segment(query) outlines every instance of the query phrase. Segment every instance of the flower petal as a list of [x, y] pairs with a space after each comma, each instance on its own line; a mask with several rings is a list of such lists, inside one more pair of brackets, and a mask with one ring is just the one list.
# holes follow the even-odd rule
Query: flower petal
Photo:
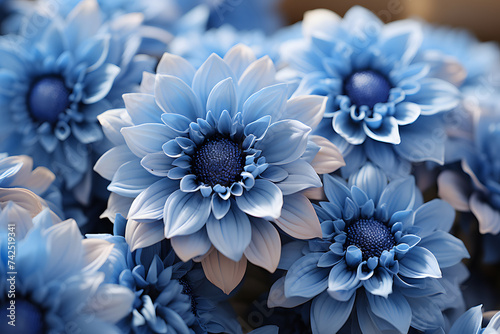
[[242, 108], [243, 124], [247, 125], [265, 116], [271, 116], [272, 122], [276, 122], [282, 118], [282, 114], [286, 106], [288, 88], [286, 84], [278, 84], [263, 88], [252, 95], [245, 101]]
[[210, 198], [203, 197], [199, 192], [189, 193], [185, 193], [180, 190], [178, 190], [171, 194], [165, 204], [163, 217], [165, 224], [165, 238], [171, 238], [175, 236], [186, 235], [196, 232], [202, 228], [206, 223], [210, 215], [211, 206], [211, 202]]
[[387, 212], [391, 215], [398, 211], [403, 211], [413, 209], [415, 202], [415, 182], [413, 177], [407, 177], [394, 180], [385, 188], [381, 195], [377, 208], [382, 207], [380, 206], [385, 205]]
[[436, 231], [422, 240], [418, 245], [429, 250], [436, 258], [441, 268], [448, 268], [460, 262], [464, 258], [468, 258], [469, 256], [467, 249], [461, 240], [444, 231]]
[[283, 195], [290, 195], [309, 188], [317, 188], [322, 186], [321, 181], [313, 167], [307, 162], [302, 159], [299, 159], [294, 162], [279, 166], [288, 172], [288, 176], [282, 181], [275, 184], [281, 189]]
[[251, 241], [244, 253], [248, 260], [248, 261], [273, 273], [276, 269], [280, 260], [281, 250], [281, 242], [279, 234], [275, 227], [270, 223], [263, 219], [250, 217], [251, 227]]
[[209, 255], [204, 258], [201, 262], [203, 269], [208, 280], [221, 289], [224, 293], [229, 294], [240, 282], [245, 274], [247, 263], [247, 259], [243, 256], [240, 261], [236, 262], [232, 261], [224, 256], [216, 250], [213, 250]]
[[304, 303], [308, 301], [311, 298], [297, 297], [286, 297], [284, 291], [285, 277], [283, 276], [276, 281], [272, 286], [269, 293], [268, 297], [267, 306], [270, 308], [277, 307], [292, 308]]
[[163, 178], [150, 186], [144, 191], [139, 194], [132, 203], [127, 218], [139, 221], [163, 220], [163, 212], [167, 199], [175, 190], [179, 189], [179, 182], [174, 181], [167, 178]]
[[286, 275], [285, 284], [285, 296], [290, 297], [298, 297], [311, 298], [318, 295], [324, 291], [325, 291], [328, 285], [328, 280], [329, 268], [319, 268], [317, 265], [318, 261], [322, 254], [323, 253], [309, 253], [301, 258], [292, 265]]
[[130, 93], [128, 94], [123, 94], [122, 98], [123, 98], [127, 111], [131, 118], [134, 124], [137, 125], [148, 123], [161, 123], [161, 115], [163, 112], [158, 106], [154, 95], [138, 93]]
[[400, 333], [408, 333], [408, 332], [412, 318], [412, 311], [408, 303], [403, 295], [397, 291], [395, 291], [386, 297], [379, 296], [368, 293], [366, 295], [370, 306], [370, 310], [379, 318], [382, 319], [394, 327]]
[[470, 199], [470, 206], [471, 210], [477, 219], [479, 223], [479, 227], [480, 233], [485, 234], [485, 233], [498, 234], [500, 231], [500, 212], [494, 209], [487, 203], [481, 200], [478, 193], [473, 193]]
[[423, 237], [427, 237], [437, 230], [441, 230], [447, 232], [451, 229], [455, 218], [455, 212], [449, 204], [442, 200], [438, 199], [435, 199], [420, 206], [415, 212], [414, 225], [420, 228], [419, 236]]
[[312, 135], [309, 139], [321, 148], [312, 161], [311, 164], [315, 171], [319, 174], [327, 174], [332, 173], [341, 167], [345, 166], [345, 162], [341, 153], [339, 149], [332, 143], [325, 138], [320, 136]]
[[428, 250], [422, 247], [414, 246], [399, 262], [399, 274], [411, 278], [424, 278], [428, 277], [439, 278], [441, 277], [441, 271], [439, 265], [435, 256]]
[[450, 204], [458, 211], [468, 212], [470, 211], [469, 202], [469, 197], [472, 190], [470, 185], [466, 178], [462, 177], [457, 172], [446, 170], [439, 174], [437, 181], [438, 185], [438, 193], [439, 197], [443, 199]]
[[302, 96], [294, 97], [287, 101], [286, 108], [282, 118], [287, 119], [293, 119], [297, 120], [310, 127], [314, 129], [318, 126], [323, 117], [325, 110], [327, 101], [327, 97], [322, 96], [310, 95], [304, 95]]
[[413, 123], [420, 115], [420, 107], [416, 104], [407, 102], [403, 102], [395, 105], [395, 109], [394, 118], [399, 126], [405, 125]]
[[252, 236], [252, 227], [250, 222], [248, 216], [234, 205], [232, 205], [230, 209], [224, 217], [219, 220], [215, 219], [212, 214], [207, 222], [206, 227], [210, 240], [216, 249], [225, 256], [236, 262], [240, 260], [245, 250], [250, 243]]
[[327, 291], [331, 297], [339, 301], [347, 301], [352, 298], [355, 294], [357, 289], [360, 285], [360, 281], [357, 277], [356, 272], [347, 267], [346, 261], [341, 261], [333, 266], [330, 271], [328, 281], [328, 287]]
[[133, 220], [129, 220], [126, 225], [125, 236], [127, 243], [130, 247], [130, 251], [132, 252], [135, 250], [153, 245], [159, 242], [165, 238], [163, 232], [164, 228], [164, 224], [162, 220], [157, 221], [152, 223], [141, 223]]
[[284, 197], [284, 204], [281, 210], [281, 216], [275, 220], [276, 225], [286, 233], [295, 238], [302, 239], [308, 239], [317, 238], [322, 236], [321, 226], [311, 203], [303, 194], [294, 194]]
[[454, 323], [450, 330], [449, 334], [460, 334], [479, 333], [481, 329], [482, 319], [483, 321], [482, 310], [482, 304], [471, 308], [466, 312], [457, 320]]
[[310, 312], [312, 334], [333, 333], [337, 333], [344, 325], [351, 313], [355, 299], [355, 294], [347, 301], [339, 301], [332, 298], [327, 292], [324, 292], [313, 300]]
[[187, 117], [192, 121], [196, 121], [197, 118], [202, 118], [206, 115], [204, 110], [205, 102], [202, 104], [191, 88], [179, 78], [168, 75], [161, 75], [157, 74], [155, 81], [155, 96], [157, 104], [164, 112], [169, 113], [181, 114]]
[[349, 112], [339, 111], [334, 114], [332, 121], [333, 129], [349, 143], [353, 145], [359, 145], [363, 143], [366, 138], [366, 134], [361, 123], [359, 122], [354, 122], [351, 118]]
[[121, 165], [129, 161], [137, 159], [136, 157], [130, 150], [126, 145], [120, 145], [112, 148], [103, 154], [95, 164], [94, 169], [97, 173], [107, 180], [111, 180]]
[[224, 110], [228, 111], [233, 118], [238, 111], [238, 103], [236, 93], [235, 86], [231, 77], [229, 77], [217, 83], [209, 94], [206, 106], [206, 111], [212, 111], [215, 119], [219, 119], [221, 114]]
[[391, 274], [386, 270], [382, 267], [379, 267], [371, 278], [362, 282], [363, 285], [369, 294], [380, 296], [386, 298], [393, 292], [392, 288], [393, 284], [393, 279]]
[[395, 118], [390, 116], [384, 118], [379, 128], [373, 129], [365, 122], [363, 124], [363, 128], [366, 135], [376, 141], [380, 142], [393, 144], [397, 145], [400, 144], [401, 140], [399, 133], [399, 126]]
[[250, 96], [265, 87], [270, 86], [275, 83], [276, 70], [272, 61], [267, 55], [251, 63], [238, 80], [238, 84], [239, 90], [238, 95], [240, 103], [247, 100]]
[[127, 162], [120, 166], [114, 175], [112, 180], [107, 189], [112, 192], [125, 197], [136, 197], [149, 186], [158, 180], [158, 178], [152, 175], [141, 166], [139, 160], [138, 159]]
[[210, 249], [212, 245], [208, 236], [206, 229], [204, 227], [198, 231], [189, 235], [180, 236], [176, 236], [171, 238], [171, 244], [174, 250], [177, 255], [182, 261], [186, 262], [196, 257], [205, 255]]
[[164, 53], [158, 64], [156, 71], [157, 74], [174, 76], [179, 78], [183, 81], [189, 86], [191, 85], [193, 78], [195, 74], [195, 70], [193, 66], [185, 59], [179, 56], [169, 53]]
[[152, 123], [144, 124], [123, 128], [121, 132], [129, 148], [137, 157], [142, 158], [150, 153], [161, 152], [163, 144], [176, 137], [176, 133], [164, 124]]
[[281, 213], [281, 209], [283, 205], [283, 196], [281, 190], [274, 184], [266, 180], [261, 179], [257, 179], [254, 186], [249, 190], [245, 190], [242, 196], [236, 197], [236, 204], [242, 211], [252, 216], [269, 219], [278, 218]]

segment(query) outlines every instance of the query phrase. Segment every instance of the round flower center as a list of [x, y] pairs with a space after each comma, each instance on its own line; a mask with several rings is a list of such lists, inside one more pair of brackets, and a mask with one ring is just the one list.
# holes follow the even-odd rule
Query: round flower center
[[[15, 333], [23, 333], [40, 334], [45, 332], [45, 328], [43, 312], [35, 305], [25, 299], [17, 298], [14, 305], [12, 308], [10, 301], [4, 302], [1, 306], [0, 314], [2, 321], [0, 324], [0, 333], [10, 333], [13, 328]], [[7, 323], [13, 319], [15, 319], [15, 327], [13, 327]]]
[[392, 249], [395, 245], [395, 240], [389, 228], [383, 223], [371, 218], [369, 219], [361, 219], [351, 224], [347, 228], [347, 233], [346, 248], [351, 245], [358, 247], [362, 252], [363, 261], [372, 257], [380, 257], [383, 251]]
[[383, 103], [388, 101], [391, 85], [386, 77], [377, 72], [370, 70], [365, 70], [356, 72], [345, 80], [344, 88], [346, 95], [350, 98], [352, 103], [359, 107], [366, 104], [371, 110], [376, 103]]
[[69, 104], [69, 98], [70, 92], [66, 87], [62, 78], [54, 76], [46, 76], [48, 77], [43, 77], [36, 81], [33, 84], [28, 95], [28, 107], [33, 117], [40, 122], [48, 122], [53, 123], [57, 121], [59, 114], [65, 111]]
[[213, 187], [218, 184], [222, 186], [228, 186], [240, 179], [240, 175], [243, 170], [245, 158], [243, 153], [238, 144], [225, 137], [216, 136], [206, 139], [203, 143], [197, 150], [193, 156], [193, 160], [192, 164], [193, 172], [198, 178], [202, 182]]

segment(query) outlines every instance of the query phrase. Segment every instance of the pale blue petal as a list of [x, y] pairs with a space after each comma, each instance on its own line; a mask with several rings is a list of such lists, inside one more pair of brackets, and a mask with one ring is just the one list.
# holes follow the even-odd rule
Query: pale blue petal
[[215, 218], [217, 219], [221, 219], [226, 215], [229, 210], [231, 206], [231, 201], [222, 199], [216, 192], [212, 196], [212, 212]]
[[165, 237], [170, 238], [175, 236], [188, 235], [198, 231], [204, 226], [210, 216], [211, 206], [211, 202], [210, 198], [206, 198], [197, 192], [191, 193], [185, 193], [180, 190], [176, 191], [170, 195], [165, 205], [163, 217], [165, 225]]
[[[343, 206], [345, 202], [346, 198], [350, 198], [351, 194], [350, 190], [343, 184], [341, 179], [327, 174], [323, 178], [325, 194], [329, 202], [338, 206]], [[335, 215], [334, 217], [340, 218]]]
[[86, 104], [92, 104], [97, 102], [103, 99], [109, 92], [113, 84], [116, 77], [119, 73], [121, 69], [117, 66], [109, 63], [104, 65], [98, 70], [88, 73], [85, 77], [83, 95], [82, 102]]
[[165, 125], [166, 125], [173, 130], [179, 133], [180, 134], [185, 134], [189, 132], [189, 127], [191, 123], [190, 119], [181, 114], [164, 113], [161, 115], [161, 119]]
[[[374, 315], [390, 324], [401, 333], [408, 333], [408, 332], [412, 318], [412, 311], [408, 303], [403, 295], [397, 291], [393, 291], [387, 298], [367, 293], [367, 297], [371, 310]], [[374, 319], [375, 323], [376, 319]]]
[[147, 171], [153, 175], [160, 177], [164, 177], [168, 175], [169, 170], [173, 168], [172, 164], [174, 160], [166, 155], [164, 152], [158, 152], [154, 153], [148, 153], [145, 157], [141, 159], [141, 164]]
[[208, 220], [206, 226], [209, 238], [216, 249], [220, 251], [223, 255], [236, 262], [240, 260], [245, 250], [251, 242], [252, 230], [250, 222], [246, 214], [240, 210], [233, 204], [230, 209], [222, 219], [218, 220], [211, 216]]
[[176, 137], [176, 133], [163, 124], [153, 123], [149, 123], [147, 124], [143, 124], [130, 127], [122, 128], [121, 132], [128, 146], [133, 153], [140, 158], [142, 158], [150, 153], [161, 152], [163, 144]]
[[125, 197], [136, 197], [149, 186], [158, 180], [158, 178], [152, 175], [141, 166], [139, 160], [137, 159], [128, 162], [120, 166], [114, 175], [112, 181], [107, 189], [112, 192]]
[[419, 246], [426, 248], [435, 256], [441, 268], [448, 268], [460, 262], [464, 258], [469, 258], [468, 252], [465, 246], [461, 240], [444, 231], [434, 231], [432, 234], [423, 239], [419, 244]]
[[396, 105], [395, 108], [394, 118], [396, 119], [397, 124], [401, 126], [410, 124], [417, 120], [420, 115], [420, 107], [416, 104], [408, 102], [403, 102]]
[[317, 267], [318, 261], [322, 254], [323, 253], [310, 253], [301, 258], [292, 265], [287, 273], [285, 281], [285, 296], [290, 297], [301, 297], [310, 298], [316, 296], [325, 291], [328, 286], [328, 280], [329, 268], [321, 268]]
[[451, 110], [459, 104], [461, 96], [460, 91], [452, 84], [439, 79], [429, 78], [420, 80], [420, 90], [415, 94], [407, 96], [406, 100], [417, 104], [420, 106], [422, 115], [433, 115], [439, 112]]
[[466, 312], [454, 323], [449, 332], [449, 334], [478, 334], [480, 331], [483, 318], [482, 313], [482, 304], [471, 308]]
[[267, 180], [257, 179], [253, 188], [248, 191], [246, 189], [242, 196], [236, 197], [236, 204], [242, 211], [252, 216], [271, 219], [275, 219], [280, 217], [283, 204], [283, 195], [280, 189], [275, 185]]
[[287, 85], [283, 84], [278, 84], [272, 86], [266, 87], [252, 95], [244, 102], [242, 112], [244, 126], [245, 125], [249, 124], [265, 116], [271, 116], [272, 123], [280, 120], [286, 104], [287, 98]]
[[375, 205], [377, 205], [381, 194], [387, 185], [388, 179], [386, 175], [383, 170], [368, 162], [357, 172], [350, 176], [348, 186], [355, 186], [359, 188], [365, 192], [369, 199], [372, 199]]
[[377, 208], [379, 208], [383, 205], [385, 206], [389, 216], [398, 211], [403, 211], [412, 209], [414, 205], [415, 201], [415, 182], [413, 177], [403, 178], [394, 180], [385, 188], [381, 195]]
[[368, 136], [374, 140], [385, 143], [394, 144], [396, 145], [400, 143], [401, 139], [399, 133], [399, 127], [397, 122], [395, 118], [390, 116], [386, 116], [383, 120], [381, 125], [376, 128], [371, 128], [365, 121], [363, 124], [363, 129], [367, 136]]
[[313, 300], [310, 313], [311, 323], [311, 327], [313, 334], [336, 333], [341, 329], [351, 314], [355, 299], [354, 295], [348, 300], [344, 302], [335, 300], [328, 293], [324, 292]]
[[267, 115], [266, 115], [246, 125], [244, 129], [244, 134], [245, 136], [249, 136], [251, 134], [255, 136], [255, 140], [261, 140], [265, 135], [271, 123], [271, 116]]
[[331, 297], [339, 301], [347, 301], [355, 295], [357, 288], [361, 285], [360, 281], [357, 277], [356, 272], [347, 267], [346, 261], [339, 261], [330, 271], [328, 281], [328, 292]]
[[146, 220], [161, 220], [163, 217], [163, 212], [165, 204], [169, 195], [179, 188], [179, 183], [164, 177], [150, 186], [138, 196], [133, 201], [128, 214], [127, 219], [131, 219], [143, 221]]
[[164, 53], [158, 64], [156, 71], [157, 74], [168, 75], [178, 77], [182, 80], [188, 85], [191, 85], [195, 72], [194, 67], [185, 59], [179, 56], [169, 53]]
[[307, 146], [308, 137], [311, 129], [300, 122], [293, 120], [285, 120], [272, 124], [268, 129], [266, 136], [255, 144], [256, 149], [262, 150], [262, 154], [266, 159], [267, 163], [280, 165], [292, 162], [298, 159], [304, 153]]
[[176, 236], [171, 239], [171, 244], [177, 255], [181, 260], [186, 262], [193, 258], [204, 255], [209, 251], [212, 246], [205, 227], [192, 234], [181, 236]]
[[281, 189], [283, 195], [290, 195], [309, 188], [317, 188], [322, 186], [321, 180], [312, 166], [301, 158], [291, 163], [279, 166], [283, 168], [289, 175], [282, 181], [275, 184]]
[[375, 272], [373, 276], [367, 280], [363, 281], [363, 285], [368, 293], [386, 298], [393, 292], [392, 288], [393, 284], [393, 280], [392, 275], [386, 270], [382, 267], [380, 267], [375, 270]]
[[206, 111], [211, 111], [216, 119], [218, 119], [223, 111], [227, 110], [233, 118], [238, 111], [238, 104], [235, 87], [233, 81], [234, 80], [230, 77], [223, 80], [216, 84], [210, 93], [207, 100]]
[[455, 211], [448, 203], [440, 199], [435, 199], [422, 205], [415, 212], [414, 226], [421, 228], [420, 236], [424, 238], [433, 234], [437, 230], [448, 232], [451, 228], [455, 219]]
[[270, 86], [275, 83], [275, 79], [276, 71], [273, 63], [267, 55], [251, 63], [239, 79], [238, 82], [238, 96], [240, 103], [242, 103], [247, 100], [250, 96], [265, 87]]
[[341, 136], [349, 143], [353, 145], [359, 145], [363, 143], [366, 138], [366, 134], [364, 130], [361, 122], [355, 123], [351, 118], [350, 114], [344, 111], [340, 111], [335, 113], [332, 122], [334, 130]]
[[191, 88], [179, 78], [167, 75], [156, 75], [155, 84], [155, 96], [157, 104], [164, 112], [171, 113], [181, 114], [187, 117], [192, 121], [196, 121], [197, 118], [202, 118], [206, 115], [204, 109], [205, 103], [202, 104]]
[[153, 95], [138, 93], [131, 93], [129, 94], [124, 94], [123, 97], [127, 111], [135, 125], [147, 123], [159, 123], [161, 115], [163, 112], [156, 103], [155, 97]]
[[405, 255], [403, 259], [399, 260], [399, 274], [406, 277], [413, 278], [424, 278], [428, 277], [439, 278], [441, 277], [441, 271], [439, 265], [435, 256], [428, 250], [419, 246], [415, 246]]

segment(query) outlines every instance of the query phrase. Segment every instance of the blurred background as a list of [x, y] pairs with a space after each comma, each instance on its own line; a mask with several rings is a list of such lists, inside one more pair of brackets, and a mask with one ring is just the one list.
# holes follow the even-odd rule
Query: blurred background
[[467, 0], [377, 0], [338, 1], [332, 0], [282, 0], [282, 9], [290, 23], [296, 22], [302, 19], [303, 13], [308, 10], [318, 8], [328, 8], [343, 16], [348, 9], [355, 5], [360, 5], [369, 9], [375, 13], [381, 19], [386, 22], [417, 16], [422, 17], [429, 22], [454, 27], [461, 27], [469, 29], [482, 41], [495, 40], [500, 41], [500, 19], [497, 17], [500, 12], [500, 1], [494, 0], [477, 0], [473, 1]]

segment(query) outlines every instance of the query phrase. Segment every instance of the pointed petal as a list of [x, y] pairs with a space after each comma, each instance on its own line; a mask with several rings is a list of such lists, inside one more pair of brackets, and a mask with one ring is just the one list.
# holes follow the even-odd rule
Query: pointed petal
[[321, 268], [317, 266], [318, 261], [322, 254], [323, 253], [309, 253], [301, 258], [292, 265], [287, 273], [285, 281], [285, 295], [288, 297], [298, 297], [311, 298], [318, 295], [327, 289], [328, 285], [328, 277], [330, 268]]
[[130, 150], [126, 145], [121, 145], [112, 148], [102, 155], [96, 163], [93, 169], [100, 175], [107, 180], [111, 180], [121, 165], [122, 165], [129, 161], [137, 159], [136, 157]]
[[238, 104], [235, 87], [233, 81], [234, 80], [230, 77], [223, 80], [216, 84], [210, 93], [208, 97], [206, 108], [207, 111], [211, 111], [216, 119], [218, 119], [223, 111], [226, 110], [230, 113], [231, 117], [234, 117], [238, 111]]
[[136, 197], [149, 186], [158, 180], [158, 178], [152, 175], [141, 166], [139, 160], [137, 159], [128, 162], [119, 167], [113, 177], [112, 181], [108, 187], [108, 190], [124, 197]]
[[203, 228], [198, 231], [192, 234], [183, 236], [176, 236], [171, 239], [171, 244], [177, 255], [182, 261], [186, 262], [196, 257], [205, 255], [210, 249], [212, 245], [208, 236], [206, 229]]
[[355, 294], [347, 302], [338, 301], [332, 298], [327, 292], [323, 292], [322, 294], [313, 300], [310, 313], [311, 321], [311, 327], [313, 334], [332, 333], [337, 333], [343, 326], [351, 314], [355, 299]]
[[300, 297], [286, 297], [284, 290], [284, 285], [286, 277], [283, 276], [276, 281], [272, 286], [269, 293], [268, 297], [267, 306], [270, 308], [277, 307], [292, 308], [304, 303], [311, 299], [310, 298]]
[[243, 256], [240, 261], [236, 262], [232, 261], [224, 256], [216, 250], [213, 250], [208, 256], [203, 259], [201, 263], [207, 279], [222, 290], [225, 294], [229, 294], [241, 281], [246, 271], [247, 261], [245, 257]]
[[261, 179], [257, 179], [254, 186], [248, 191], [245, 190], [244, 195], [236, 197], [236, 204], [242, 211], [252, 216], [271, 219], [280, 217], [281, 209], [283, 205], [283, 196], [281, 190], [274, 184], [266, 180]]
[[281, 211], [281, 215], [275, 222], [278, 227], [291, 236], [298, 239], [305, 239], [320, 238], [322, 235], [321, 226], [311, 203], [303, 194], [295, 194], [284, 197], [284, 204]]
[[321, 148], [314, 158], [311, 164], [315, 171], [319, 174], [327, 174], [332, 173], [341, 167], [345, 166], [345, 162], [341, 153], [339, 149], [332, 143], [322, 136], [310, 136], [310, 140], [311, 140]]
[[438, 187], [438, 193], [439, 197], [443, 199], [450, 204], [458, 211], [468, 212], [470, 211], [469, 202], [469, 197], [471, 193], [471, 187], [469, 183], [465, 178], [460, 176], [457, 172], [448, 170], [441, 172], [437, 179]]
[[266, 220], [250, 217], [251, 225], [251, 241], [244, 253], [248, 261], [273, 273], [276, 269], [280, 260], [281, 250], [281, 242], [279, 234], [275, 227]]
[[441, 271], [439, 265], [435, 256], [428, 250], [422, 247], [416, 246], [406, 253], [403, 259], [399, 260], [399, 274], [411, 278], [424, 278], [428, 277], [439, 278], [441, 277]]
[[287, 85], [283, 84], [278, 84], [272, 86], [266, 87], [253, 94], [244, 102], [242, 110], [243, 124], [247, 125], [265, 116], [271, 116], [272, 122], [276, 122], [282, 118], [282, 114], [285, 108], [287, 97]]
[[179, 182], [167, 178], [163, 178], [150, 186], [144, 191], [139, 194], [132, 203], [127, 218], [140, 221], [163, 220], [163, 212], [167, 199], [175, 190], [179, 189]]
[[137, 157], [142, 158], [148, 154], [162, 151], [162, 145], [176, 137], [176, 133], [164, 124], [152, 123], [144, 124], [123, 128], [121, 132], [129, 148]]
[[193, 66], [185, 59], [179, 56], [169, 53], [164, 53], [158, 64], [156, 71], [157, 74], [168, 75], [178, 77], [182, 80], [189, 86], [191, 85], [193, 78], [195, 74], [195, 70]]
[[140, 248], [144, 248], [155, 244], [159, 242], [165, 238], [163, 231], [164, 227], [163, 221], [160, 220], [155, 222], [149, 223], [141, 223], [133, 220], [129, 220], [126, 225], [125, 238], [127, 243], [130, 247], [131, 252]]
[[401, 333], [408, 333], [408, 332], [412, 318], [412, 312], [410, 306], [403, 295], [397, 291], [393, 291], [387, 298], [366, 293], [370, 306], [370, 310], [378, 317], [384, 320], [390, 324]]

